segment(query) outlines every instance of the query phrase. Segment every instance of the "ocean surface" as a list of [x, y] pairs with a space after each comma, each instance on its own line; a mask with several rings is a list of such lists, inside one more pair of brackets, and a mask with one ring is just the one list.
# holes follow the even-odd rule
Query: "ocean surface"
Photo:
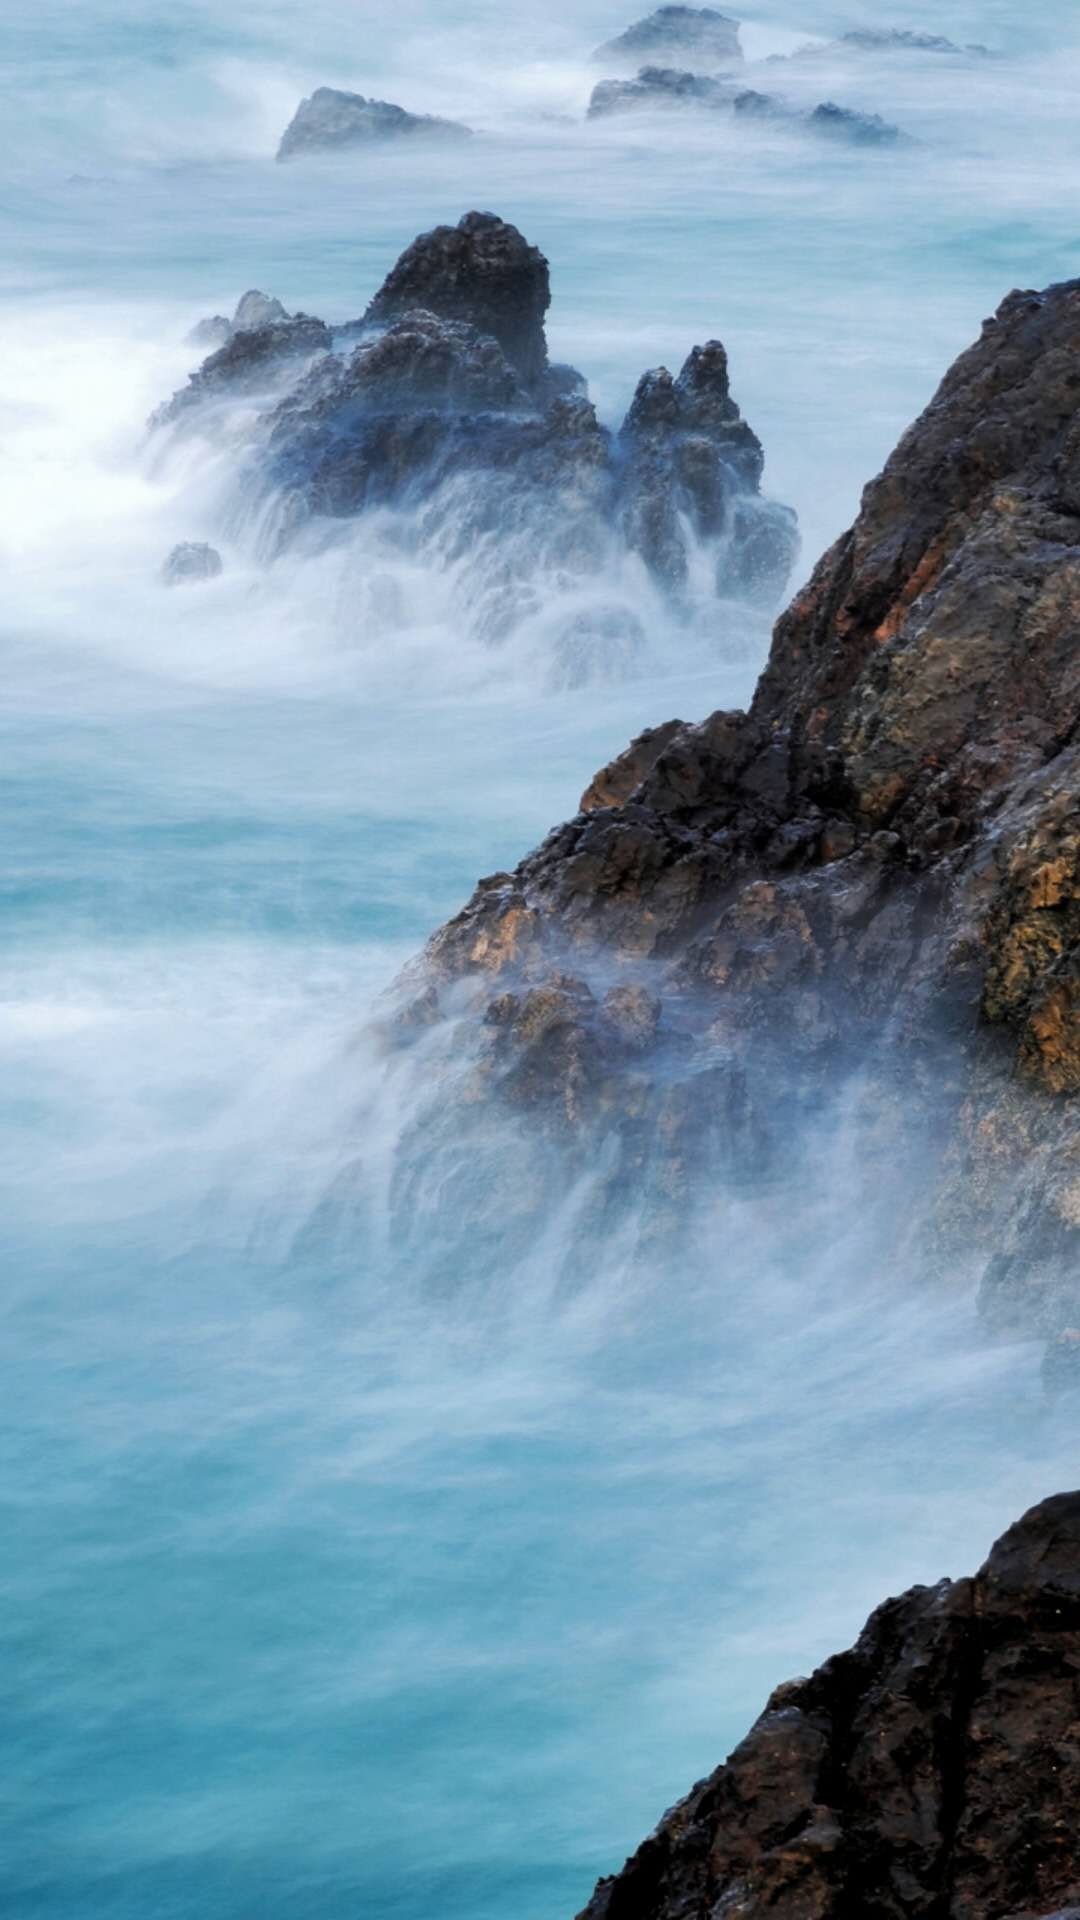
[[[716, 335], [729, 347], [734, 392], [767, 449], [766, 488], [800, 511], [803, 575], [856, 511], [861, 487], [1006, 291], [1080, 274], [1080, 26], [1063, 0], [748, 7], [743, 42], [757, 59], [859, 24], [908, 26], [990, 44], [1000, 59], [919, 58], [775, 73], [777, 90], [879, 110], [915, 136], [904, 151], [860, 153], [670, 117], [585, 127], [592, 47], [635, 16], [634, 2], [524, 7], [299, 0], [7, 0], [0, 233], [0, 562], [4, 571], [0, 860], [0, 1310], [0, 1726], [0, 1911], [21, 1920], [567, 1920], [673, 1799], [728, 1751], [775, 1685], [846, 1642], [886, 1592], [971, 1568], [1023, 1505], [1075, 1480], [1075, 1406], [1042, 1397], [1037, 1347], [984, 1341], [964, 1274], [932, 1301], [878, 1285], [874, 1249], [830, 1195], [859, 1187], [858, 1131], [829, 1134], [810, 1235], [778, 1208], [727, 1209], [701, 1258], [630, 1279], [615, 1252], [571, 1292], [554, 1284], [552, 1250], [433, 1289], [394, 1254], [377, 1203], [346, 1233], [329, 1226], [325, 1198], [357, 1175], [384, 1194], [410, 1116], [408, 1087], [388, 1080], [364, 1027], [405, 960], [472, 889], [572, 811], [590, 775], [644, 725], [746, 701], [766, 650], [767, 623], [729, 605], [688, 627], [646, 604], [647, 645], [635, 675], [572, 686], [554, 668], [545, 606], [499, 649], [474, 637], [453, 569], [388, 558], [376, 527], [265, 561], [226, 446], [160, 450], [144, 422], [198, 358], [184, 336], [253, 285], [332, 320], [355, 316], [416, 232], [480, 206], [515, 221], [552, 262], [551, 350], [585, 370], [604, 419], [617, 422], [640, 372]], [[274, 145], [302, 93], [333, 83], [467, 120], [478, 133], [464, 148], [275, 166]], [[221, 580], [181, 593], [161, 588], [162, 557], [177, 540], [212, 539], [227, 560]]]

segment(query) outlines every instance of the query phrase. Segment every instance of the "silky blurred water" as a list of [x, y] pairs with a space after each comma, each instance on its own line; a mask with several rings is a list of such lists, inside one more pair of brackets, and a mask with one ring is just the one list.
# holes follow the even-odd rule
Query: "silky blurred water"
[[[389, 615], [378, 531], [265, 565], [231, 510], [229, 449], [154, 450], [142, 422], [192, 365], [186, 329], [254, 284], [331, 319], [354, 316], [415, 232], [478, 205], [517, 221], [552, 261], [552, 351], [584, 368], [605, 419], [616, 420], [641, 370], [716, 334], [729, 345], [735, 393], [766, 446], [768, 489], [800, 510], [806, 572], [954, 354], [1012, 284], [1040, 285], [1079, 271], [1073, 10], [995, 0], [754, 9], [743, 39], [761, 57], [860, 23], [905, 25], [987, 42], [1004, 57], [767, 69], [776, 90], [879, 109], [916, 137], [903, 153], [856, 153], [670, 118], [584, 127], [590, 49], [633, 15], [633, 7], [344, 4], [47, 4], [8, 8], [0, 341], [0, 540], [4, 601], [0, 1166], [4, 1261], [0, 1662], [5, 1743], [0, 1889], [10, 1915], [131, 1917], [559, 1920], [741, 1732], [773, 1683], [843, 1643], [887, 1590], [971, 1567], [1021, 1506], [1070, 1479], [1071, 1411], [1042, 1400], [1036, 1351], [981, 1343], [964, 1275], [937, 1301], [883, 1291], [857, 1206], [860, 1136], [834, 1121], [805, 1213], [786, 1195], [720, 1211], [691, 1258], [632, 1282], [615, 1253], [571, 1299], [552, 1284], [548, 1247], [488, 1284], [431, 1295], [387, 1256], [384, 1221], [335, 1234], [320, 1202], [361, 1163], [377, 1186], [410, 1115], [362, 1030], [376, 996], [478, 876], [516, 860], [641, 725], [746, 700], [767, 641], [764, 624], [729, 607], [692, 633], [646, 602], [647, 647], [637, 676], [568, 690], [550, 675], [544, 618], [501, 651], [470, 639], [446, 575], [397, 559]], [[320, 83], [350, 86], [474, 124], [466, 148], [276, 167], [273, 148], [300, 95]], [[227, 560], [220, 582], [166, 593], [157, 572], [174, 540], [213, 539]]]

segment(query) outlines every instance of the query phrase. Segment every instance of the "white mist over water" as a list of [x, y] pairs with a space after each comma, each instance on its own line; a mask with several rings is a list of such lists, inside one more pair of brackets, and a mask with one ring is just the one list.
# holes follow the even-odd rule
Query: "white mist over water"
[[[499, 653], [468, 639], [443, 571], [395, 561], [393, 595], [371, 590], [375, 533], [264, 565], [230, 515], [234, 463], [204, 443], [162, 459], [141, 424], [190, 367], [187, 327], [254, 284], [330, 319], [355, 316], [412, 235], [475, 204], [516, 220], [552, 261], [551, 348], [586, 371], [605, 418], [616, 421], [642, 369], [718, 334], [730, 348], [734, 392], [766, 447], [768, 489], [800, 510], [807, 569], [952, 357], [1008, 288], [1077, 272], [1074, 22], [1069, 8], [981, 4], [758, 8], [745, 38], [762, 55], [860, 23], [906, 25], [989, 42], [1009, 58], [984, 64], [868, 62], [844, 73], [771, 69], [764, 85], [881, 110], [922, 142], [899, 155], [850, 154], [668, 119], [583, 128], [591, 48], [631, 17], [631, 8], [366, 6], [96, 4], [36, 7], [11, 21], [0, 392], [0, 552], [5, 574], [3, 960], [0, 964], [6, 1379], [0, 1406], [7, 1550], [0, 1586], [9, 1786], [0, 1886], [19, 1916], [380, 1916], [558, 1920], [740, 1732], [772, 1684], [844, 1642], [877, 1598], [911, 1579], [967, 1570], [1023, 1504], [1072, 1478], [1069, 1409], [1043, 1405], [1034, 1350], [980, 1346], [966, 1286], [935, 1305], [884, 1296], [858, 1215], [859, 1138], [829, 1134], [814, 1206], [793, 1220], [785, 1196], [705, 1216], [692, 1259], [630, 1283], [614, 1251], [572, 1298], [552, 1286], [553, 1243], [485, 1285], [430, 1299], [387, 1256], [382, 1196], [411, 1100], [360, 1033], [377, 994], [480, 874], [510, 863], [574, 805], [590, 774], [644, 724], [746, 700], [767, 636], [729, 610], [692, 635], [647, 606], [648, 647], [637, 678], [553, 689], [541, 631]], [[300, 94], [327, 82], [466, 118], [479, 129], [468, 149], [276, 168], [272, 149]], [[164, 592], [157, 571], [174, 540], [219, 543], [227, 571], [204, 589]], [[357, 1176], [372, 1199], [350, 1235], [327, 1227], [319, 1202]]]

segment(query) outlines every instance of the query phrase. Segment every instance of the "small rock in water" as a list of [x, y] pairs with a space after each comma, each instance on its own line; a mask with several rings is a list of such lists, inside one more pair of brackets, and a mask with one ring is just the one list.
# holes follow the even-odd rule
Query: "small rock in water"
[[346, 150], [381, 143], [403, 136], [423, 136], [461, 140], [469, 136], [472, 130], [462, 124], [434, 116], [413, 114], [394, 104], [323, 86], [301, 102], [280, 143], [276, 159], [283, 161], [308, 153]]
[[616, 66], [633, 66], [644, 60], [692, 61], [701, 66], [729, 65], [741, 62], [743, 55], [739, 39], [739, 22], [714, 9], [669, 5], [660, 8], [596, 49], [592, 59]]
[[899, 128], [875, 114], [867, 114], [826, 101], [814, 109], [807, 120], [811, 130], [829, 137], [859, 145], [894, 145], [905, 143], [907, 138]]
[[164, 584], [171, 585], [191, 584], [219, 577], [223, 570], [223, 563], [219, 552], [210, 544], [203, 542], [185, 542], [174, 546], [167, 558], [161, 571]]

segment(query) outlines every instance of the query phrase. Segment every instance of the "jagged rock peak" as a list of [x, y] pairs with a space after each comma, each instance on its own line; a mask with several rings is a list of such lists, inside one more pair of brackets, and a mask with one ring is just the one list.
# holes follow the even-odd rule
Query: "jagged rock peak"
[[714, 9], [668, 5], [659, 8], [596, 49], [592, 59], [620, 66], [635, 65], [652, 61], [691, 61], [699, 66], [732, 65], [743, 59], [739, 36], [740, 22]]
[[321, 87], [300, 103], [279, 144], [277, 159], [281, 162], [317, 152], [331, 152], [368, 147], [408, 136], [459, 140], [470, 136], [471, 129], [459, 123], [434, 116], [413, 114], [398, 105], [330, 87]]
[[517, 228], [490, 212], [467, 212], [455, 226], [440, 226], [419, 236], [401, 256], [366, 311], [365, 324], [388, 323], [411, 309], [422, 309], [449, 320], [464, 321], [495, 338], [528, 384], [535, 384], [548, 366], [544, 321], [551, 297], [548, 261], [538, 248], [529, 244]]
[[846, 1920], [1061, 1920], [1080, 1903], [1080, 1835], [1075, 1814], [1080, 1782], [1080, 1492], [1044, 1500], [1003, 1535], [977, 1576], [914, 1589], [875, 1611], [854, 1648], [774, 1693], [760, 1719], [725, 1764], [673, 1808], [618, 1876], [600, 1883], [581, 1920]]

